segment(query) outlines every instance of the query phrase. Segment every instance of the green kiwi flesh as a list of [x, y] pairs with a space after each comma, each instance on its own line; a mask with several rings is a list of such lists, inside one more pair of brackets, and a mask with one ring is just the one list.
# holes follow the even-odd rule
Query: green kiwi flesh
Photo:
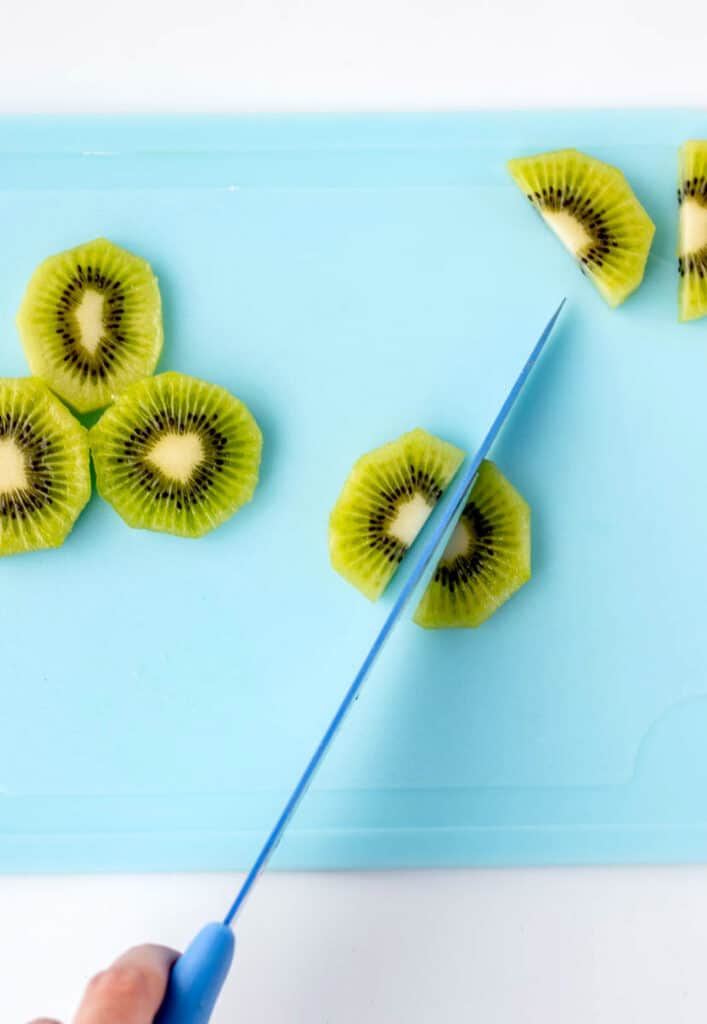
[[335, 570], [373, 601], [382, 594], [430, 513], [460, 466], [465, 454], [461, 450], [421, 429], [416, 429], [387, 444], [364, 455], [355, 464], [331, 513], [329, 529], [329, 547], [331, 562]]
[[38, 266], [29, 283], [18, 314], [17, 324], [32, 374], [45, 380], [53, 390], [71, 406], [82, 413], [106, 407], [127, 385], [154, 372], [162, 348], [163, 336], [161, 301], [158, 283], [149, 263], [104, 239], [97, 239], [46, 259]]
[[415, 622], [426, 628], [476, 627], [485, 621], [529, 579], [531, 574], [530, 539], [530, 511], [528, 505], [494, 464], [487, 459], [482, 464], [459, 522], [415, 614]]
[[678, 266], [680, 276], [679, 289], [679, 320], [686, 321], [703, 317], [707, 312], [707, 141], [689, 141], [681, 147], [679, 161], [679, 183], [678, 187], [679, 223]]
[[186, 537], [200, 537], [229, 519], [240, 507], [251, 500], [258, 481], [262, 444], [261, 431], [246, 405], [223, 388], [179, 373], [169, 372], [133, 384], [124, 391], [90, 431], [90, 444], [95, 467], [98, 491], [131, 527], [162, 531]]
[[511, 160], [507, 166], [515, 181], [546, 222], [574, 257], [608, 304], [613, 307], [623, 302], [641, 283], [655, 230], [655, 226], [633, 192], [627, 180], [619, 169], [574, 149], [567, 149]]
[[57, 547], [63, 543], [90, 497], [91, 489], [87, 432], [42, 382], [35, 379], [0, 379], [0, 556], [33, 550]]

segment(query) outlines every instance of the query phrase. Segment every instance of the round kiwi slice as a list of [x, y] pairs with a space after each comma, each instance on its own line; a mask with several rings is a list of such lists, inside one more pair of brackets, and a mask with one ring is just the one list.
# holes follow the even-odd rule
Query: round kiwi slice
[[613, 307], [624, 301], [641, 283], [655, 228], [621, 171], [614, 167], [574, 149], [567, 149], [509, 161], [509, 172], [549, 226], [575, 258], [608, 304]]
[[124, 391], [90, 431], [90, 444], [96, 471], [98, 491], [132, 527], [163, 531], [187, 537], [200, 537], [230, 518], [240, 507], [251, 500], [257, 483], [262, 445], [261, 431], [246, 405], [223, 388], [173, 371], [134, 383]]
[[678, 267], [680, 276], [679, 291], [679, 317], [682, 322], [704, 316], [707, 312], [707, 141], [689, 141], [680, 149], [678, 199], [680, 209], [679, 222]]
[[63, 543], [89, 498], [91, 491], [87, 432], [42, 382], [34, 379], [0, 379], [0, 556], [26, 551], [56, 547]]
[[154, 372], [162, 348], [163, 336], [160, 293], [157, 280], [147, 262], [104, 239], [97, 239], [47, 259], [37, 267], [29, 283], [18, 314], [17, 323], [32, 374], [44, 379], [57, 394], [81, 413], [106, 407], [127, 385]]
[[421, 429], [416, 429], [360, 458], [353, 467], [330, 517], [329, 540], [330, 557], [334, 569], [372, 600], [376, 600], [382, 593], [437, 502], [457, 471], [465, 455], [461, 450]]
[[482, 623], [530, 578], [530, 511], [528, 505], [494, 464], [487, 459], [481, 465], [465, 508], [436, 571], [416, 611], [415, 622], [426, 628], [473, 627]]

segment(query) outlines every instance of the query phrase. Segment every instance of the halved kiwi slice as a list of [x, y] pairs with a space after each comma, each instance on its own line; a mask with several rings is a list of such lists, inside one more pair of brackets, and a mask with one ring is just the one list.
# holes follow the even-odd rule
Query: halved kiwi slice
[[509, 172], [549, 226], [575, 258], [609, 305], [613, 307], [624, 301], [641, 283], [655, 228], [653, 223], [633, 192], [622, 172], [614, 167], [574, 149], [567, 149], [513, 160], [508, 163]]
[[530, 510], [528, 505], [494, 464], [488, 460], [482, 463], [463, 512], [436, 571], [416, 611], [415, 622], [427, 628], [474, 627], [481, 624], [530, 578]]
[[57, 547], [63, 543], [89, 498], [91, 491], [87, 432], [42, 382], [34, 379], [0, 379], [0, 556], [38, 549]]
[[162, 348], [163, 334], [160, 294], [157, 279], [146, 261], [103, 239], [97, 239], [47, 259], [37, 267], [30, 281], [18, 314], [17, 323], [32, 374], [44, 379], [57, 394], [81, 413], [105, 407], [128, 385], [154, 371]]
[[421, 429], [416, 429], [385, 445], [366, 454], [355, 463], [330, 517], [329, 538], [330, 557], [334, 569], [372, 600], [376, 600], [382, 593], [437, 502], [457, 471], [465, 455], [461, 450]]
[[228, 519], [252, 498], [258, 479], [262, 442], [261, 431], [246, 405], [223, 388], [173, 371], [135, 383], [124, 391], [90, 431], [90, 444], [95, 466], [98, 490], [130, 526], [172, 533], [187, 537], [200, 537]]
[[678, 263], [680, 277], [679, 290], [679, 319], [683, 321], [699, 318], [707, 314], [707, 141], [689, 141], [680, 149], [679, 168], [678, 202], [680, 207], [679, 224]]

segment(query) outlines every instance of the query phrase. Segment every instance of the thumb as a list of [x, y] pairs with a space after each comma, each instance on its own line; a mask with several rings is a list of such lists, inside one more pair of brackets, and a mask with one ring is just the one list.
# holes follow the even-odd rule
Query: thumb
[[151, 1024], [164, 998], [171, 967], [178, 955], [175, 951], [159, 946], [147, 946], [135, 947], [122, 955], [112, 966], [95, 977], [89, 984], [73, 1024]]

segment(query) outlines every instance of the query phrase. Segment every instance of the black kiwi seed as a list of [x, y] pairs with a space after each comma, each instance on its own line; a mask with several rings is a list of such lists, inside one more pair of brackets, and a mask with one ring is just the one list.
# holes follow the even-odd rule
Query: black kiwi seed
[[677, 197], [679, 206], [687, 198], [695, 198], [707, 204], [707, 178], [703, 176], [694, 176], [691, 178], [687, 178], [683, 180], [677, 190]]

